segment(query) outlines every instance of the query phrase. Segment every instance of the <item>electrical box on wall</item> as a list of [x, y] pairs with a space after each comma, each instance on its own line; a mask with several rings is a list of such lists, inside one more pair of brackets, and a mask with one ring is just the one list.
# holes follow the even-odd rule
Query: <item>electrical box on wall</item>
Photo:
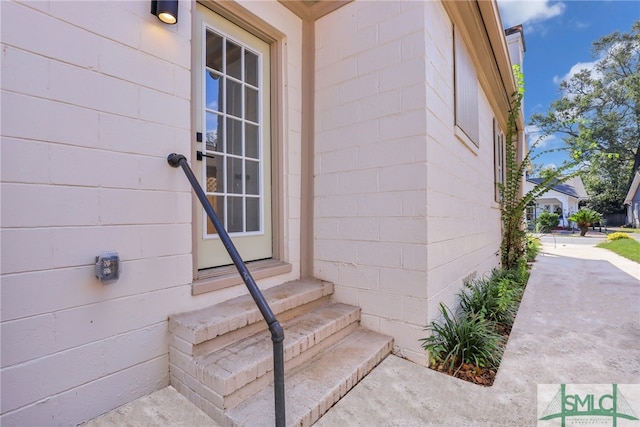
[[103, 252], [100, 256], [96, 256], [96, 267], [95, 274], [102, 284], [109, 284], [117, 281], [119, 278], [121, 270], [121, 262], [118, 253], [114, 251], [107, 252]]

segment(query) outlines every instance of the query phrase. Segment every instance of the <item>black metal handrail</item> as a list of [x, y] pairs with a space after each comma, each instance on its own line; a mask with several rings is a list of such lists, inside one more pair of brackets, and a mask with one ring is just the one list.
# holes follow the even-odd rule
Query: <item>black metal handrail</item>
[[284, 332], [282, 327], [276, 318], [250, 273], [224, 227], [215, 212], [193, 172], [189, 166], [184, 155], [173, 153], [167, 157], [168, 164], [176, 168], [180, 166], [183, 170], [209, 218], [212, 222], [222, 242], [260, 311], [269, 328], [273, 345], [274, 373], [275, 423], [277, 427], [284, 427], [286, 423], [285, 410], [284, 365], [283, 347]]

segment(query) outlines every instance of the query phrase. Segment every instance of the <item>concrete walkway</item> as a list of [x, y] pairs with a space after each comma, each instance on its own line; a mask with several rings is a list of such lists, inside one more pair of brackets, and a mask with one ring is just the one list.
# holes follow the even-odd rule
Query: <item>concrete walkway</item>
[[81, 425], [83, 427], [220, 427], [212, 419], [170, 386], [144, 397], [143, 397]]
[[[533, 426], [537, 424], [537, 384], [583, 384], [640, 383], [640, 266], [609, 251], [594, 247], [604, 238], [588, 234], [585, 238], [566, 236], [543, 236], [544, 246], [536, 261], [494, 385], [487, 388], [465, 382], [390, 356], [316, 423], [317, 427], [342, 426]], [[637, 414], [640, 414], [640, 395], [633, 399], [625, 395]]]
[[[604, 249], [595, 248], [595, 244], [603, 240], [600, 233], [581, 238], [576, 236], [543, 236], [544, 246], [536, 261], [494, 385], [488, 388], [464, 382], [393, 356], [387, 358], [316, 423], [315, 427], [382, 426], [487, 426], [536, 426], [538, 417], [537, 384], [640, 384], [640, 266]], [[210, 420], [199, 417], [200, 412], [170, 387], [124, 407], [86, 424], [92, 427], [124, 425], [131, 426], [217, 426]], [[624, 394], [636, 414], [640, 414], [640, 387], [635, 387], [632, 395]], [[181, 418], [181, 413], [195, 418]]]

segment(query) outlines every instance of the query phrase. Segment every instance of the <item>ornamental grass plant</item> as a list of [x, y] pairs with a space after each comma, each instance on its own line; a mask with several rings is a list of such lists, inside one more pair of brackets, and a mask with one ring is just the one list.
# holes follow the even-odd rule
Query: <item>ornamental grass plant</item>
[[465, 289], [458, 294], [460, 304], [455, 312], [440, 303], [441, 317], [431, 322], [425, 329], [431, 335], [421, 340], [423, 348], [429, 351], [430, 368], [445, 372], [453, 376], [484, 385], [491, 385], [496, 373], [523, 294], [528, 276], [526, 264], [520, 264], [519, 268], [511, 270], [494, 269], [489, 277], [474, 279], [465, 284]]
[[444, 304], [440, 304], [442, 322], [434, 322], [427, 328], [431, 330], [432, 335], [421, 340], [425, 349], [429, 350], [432, 360], [432, 367], [446, 371], [452, 374], [461, 368], [463, 364], [472, 364], [479, 367], [487, 367], [492, 368], [496, 367], [502, 354], [502, 337], [495, 332], [493, 323], [480, 315], [474, 315], [463, 312], [453, 313]]

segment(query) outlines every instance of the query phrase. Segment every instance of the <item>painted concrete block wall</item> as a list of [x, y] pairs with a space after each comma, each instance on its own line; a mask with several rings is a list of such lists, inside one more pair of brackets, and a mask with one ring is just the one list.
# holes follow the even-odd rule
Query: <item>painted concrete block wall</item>
[[410, 342], [424, 322], [427, 293], [426, 224], [427, 184], [426, 108], [425, 5], [420, 2], [360, 2], [356, 1], [319, 20], [316, 27], [316, 49], [315, 240], [315, 275], [336, 283], [336, 299], [361, 306], [363, 311], [362, 324], [374, 330], [394, 335], [397, 345], [418, 357], [418, 347]]
[[[493, 115], [485, 96], [479, 95], [480, 148], [473, 152], [456, 137], [445, 139], [435, 139], [429, 141], [429, 171], [434, 174], [429, 176], [428, 215], [429, 232], [428, 273], [428, 321], [440, 316], [439, 304], [443, 303], [454, 309], [457, 304], [457, 294], [463, 286], [464, 281], [470, 277], [488, 274], [500, 261], [499, 255], [501, 232], [499, 205], [494, 201], [493, 182]], [[444, 149], [448, 160], [438, 160], [437, 152]]]
[[417, 363], [425, 363], [425, 355], [419, 344], [425, 324], [438, 315], [438, 302], [452, 303], [466, 276], [474, 272], [481, 274], [496, 265], [500, 233], [499, 212], [493, 198], [493, 165], [492, 116], [485, 97], [480, 96], [481, 148], [473, 152], [454, 136], [452, 25], [440, 2], [362, 2], [356, 1], [319, 20], [316, 29], [315, 247], [315, 275], [336, 283], [336, 299], [362, 306], [364, 325], [374, 330], [393, 335], [399, 352]]
[[[181, 4], [179, 25], [172, 27], [163, 26], [149, 12], [148, 2], [2, 2], [2, 251], [1, 376], [2, 396], [0, 423], [8, 425], [74, 425], [168, 384], [166, 322], [168, 313], [187, 305], [175, 306], [181, 295], [188, 295], [191, 278], [191, 201], [188, 187], [166, 164], [166, 155], [173, 151], [188, 151], [190, 131], [190, 4]], [[119, 282], [104, 287], [93, 276], [94, 257], [104, 250], [117, 250], [125, 264]]]
[[[480, 84], [478, 84], [478, 106], [479, 138], [478, 147], [470, 147], [455, 136], [454, 124], [453, 43], [453, 26], [440, 4], [432, 4], [427, 27], [432, 36], [427, 39], [427, 56], [430, 60], [427, 75], [434, 76], [433, 83], [429, 84], [428, 95], [429, 113], [427, 117], [428, 143], [428, 205], [427, 209], [428, 237], [428, 323], [440, 315], [439, 303], [443, 303], [454, 309], [457, 303], [457, 294], [463, 285], [464, 280], [471, 276], [487, 274], [498, 265], [501, 230], [499, 205], [494, 201], [494, 169], [493, 124], [494, 114]], [[472, 42], [467, 41], [467, 48], [472, 49]]]
[[[241, 286], [192, 298], [192, 199], [190, 187], [181, 171], [167, 166], [166, 157], [171, 152], [191, 153], [191, 2], [180, 2], [179, 24], [167, 27], [150, 14], [148, 1], [88, 2], [28, 2], [0, 1], [2, 38], [1, 149], [1, 315], [0, 420], [1, 425], [76, 425], [169, 384], [168, 365], [167, 319], [170, 314], [195, 309], [247, 292]], [[282, 92], [288, 110], [285, 119], [292, 129], [286, 137], [287, 148], [299, 153], [299, 79], [291, 69], [299, 69], [300, 47], [294, 43], [284, 49], [286, 75]], [[124, 264], [120, 281], [104, 286], [94, 278], [94, 257], [105, 250], [117, 250]], [[300, 22], [276, 2], [269, 12], [260, 11], [293, 38], [300, 39]], [[288, 205], [300, 200], [291, 181], [284, 184], [294, 194], [285, 207], [287, 215], [296, 210]], [[288, 170], [299, 170], [299, 161], [294, 154], [283, 160]], [[292, 246], [299, 240], [298, 228], [286, 230]]]

